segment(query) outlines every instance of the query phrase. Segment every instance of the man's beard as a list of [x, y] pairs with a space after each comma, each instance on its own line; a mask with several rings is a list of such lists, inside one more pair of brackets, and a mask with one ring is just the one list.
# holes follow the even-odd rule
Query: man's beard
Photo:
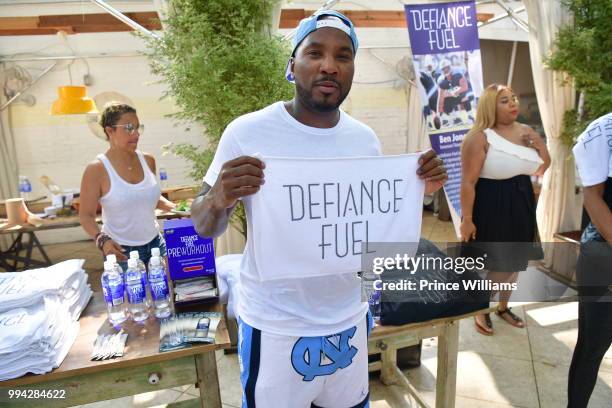
[[300, 100], [309, 110], [322, 113], [327, 113], [332, 112], [338, 109], [347, 96], [350, 89], [345, 92], [339, 86], [340, 96], [335, 103], [330, 101], [315, 101], [312, 95], [312, 91], [309, 91], [301, 86], [296, 82], [296, 91], [298, 96]]

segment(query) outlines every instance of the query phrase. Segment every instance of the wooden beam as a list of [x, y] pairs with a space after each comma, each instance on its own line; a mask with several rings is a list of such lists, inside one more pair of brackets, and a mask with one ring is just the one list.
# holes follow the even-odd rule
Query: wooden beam
[[23, 29], [34, 29], [38, 27], [39, 21], [39, 17], [24, 17], [0, 18], [0, 26], [2, 30]]
[[[29, 35], [39, 35], [54, 34], [61, 30], [65, 31], [69, 34], [82, 33], [109, 32], [133, 31], [133, 29], [110, 14], [104, 13], [98, 13], [94, 14], [52, 15], [33, 17], [12, 17], [0, 18], [0, 36]], [[142, 12], [126, 13], [127, 16], [146, 28], [150, 30], [160, 30], [162, 29], [157, 12]]]
[[[110, 14], [103, 13], [101, 14], [65, 15], [40, 16], [40, 27], [45, 27], [61, 25], [68, 25], [77, 27], [86, 26], [112, 26], [123, 27], [127, 30], [131, 29], [131, 28]], [[156, 12], [139, 12], [137, 13], [125, 13], [126, 16], [142, 25], [159, 25], [159, 23], [154, 23], [154, 21], [159, 19], [159, 18]]]

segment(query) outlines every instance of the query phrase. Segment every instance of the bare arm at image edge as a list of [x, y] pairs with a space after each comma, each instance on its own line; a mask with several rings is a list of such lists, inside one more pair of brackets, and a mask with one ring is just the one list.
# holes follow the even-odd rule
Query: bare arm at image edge
[[86, 168], [83, 175], [81, 184], [80, 193], [79, 218], [82, 227], [89, 236], [93, 238], [101, 231], [96, 221], [97, 212], [97, 208], [101, 195], [101, 188], [99, 163], [94, 162], [89, 164]]

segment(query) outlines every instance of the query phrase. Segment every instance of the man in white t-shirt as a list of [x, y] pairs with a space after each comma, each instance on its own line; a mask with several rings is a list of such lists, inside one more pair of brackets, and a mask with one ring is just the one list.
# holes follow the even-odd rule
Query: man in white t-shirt
[[587, 406], [596, 382], [600, 365], [612, 342], [612, 276], [609, 271], [612, 260], [612, 111], [589, 124], [583, 133], [579, 136], [573, 149], [576, 164], [584, 189], [584, 206], [590, 218], [590, 222], [583, 232], [579, 257], [576, 266], [576, 277], [579, 297], [578, 336], [568, 375], [568, 408], [579, 408]]
[[[243, 392], [243, 407], [369, 407], [367, 335], [372, 326], [367, 304], [360, 301], [360, 279], [354, 274], [261, 282], [259, 272], [252, 256], [253, 251], [251, 195], [255, 194], [264, 182], [265, 164], [253, 156], [310, 157], [324, 158], [381, 155], [380, 143], [372, 129], [338, 109], [350, 90], [354, 72], [354, 60], [358, 42], [353, 25], [347, 17], [335, 11], [326, 10], [300, 21], [293, 43], [293, 54], [287, 66], [287, 78], [296, 84], [296, 93], [292, 101], [275, 103], [261, 110], [236, 118], [225, 130], [205, 179], [204, 194], [192, 203], [192, 218], [200, 235], [216, 237], [226, 229], [229, 217], [238, 200], [242, 200], [246, 208], [248, 237], [240, 272], [239, 331], [239, 354]], [[446, 171], [440, 159], [431, 151], [421, 155], [419, 174], [426, 182], [426, 194], [441, 188], [447, 178]], [[288, 269], [292, 265], [278, 265]]]

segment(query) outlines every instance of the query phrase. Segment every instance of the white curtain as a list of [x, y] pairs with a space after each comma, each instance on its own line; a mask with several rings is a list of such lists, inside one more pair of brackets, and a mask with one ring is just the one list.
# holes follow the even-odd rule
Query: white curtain
[[[0, 199], [14, 198], [18, 196], [17, 186], [18, 176], [18, 168], [16, 160], [16, 149], [11, 127], [8, 107], [0, 112]], [[4, 87], [6, 79], [4, 65], [0, 65], [0, 106], [4, 105], [7, 101], [4, 91]]]
[[[559, 138], [562, 127], [564, 111], [575, 107], [575, 91], [571, 82], [563, 85], [561, 81], [565, 78], [562, 73], [551, 71], [545, 67], [543, 60], [551, 52], [558, 28], [571, 22], [571, 14], [556, 0], [523, 0], [527, 10], [529, 22], [529, 42], [532, 70], [539, 109], [552, 161], [551, 165], [544, 177], [537, 209], [537, 220], [542, 242], [552, 242], [554, 233], [576, 230], [579, 226], [577, 214], [577, 202], [575, 194], [575, 167], [570, 148], [563, 144]], [[547, 259], [551, 256], [547, 250]]]
[[[18, 169], [15, 143], [10, 123], [9, 108], [0, 111], [0, 199], [14, 198], [19, 196], [17, 187], [18, 179]], [[0, 106], [3, 106], [7, 101], [4, 91], [6, 76], [5, 65], [0, 63]], [[5, 249], [8, 243], [6, 234], [0, 237], [0, 250]]]

